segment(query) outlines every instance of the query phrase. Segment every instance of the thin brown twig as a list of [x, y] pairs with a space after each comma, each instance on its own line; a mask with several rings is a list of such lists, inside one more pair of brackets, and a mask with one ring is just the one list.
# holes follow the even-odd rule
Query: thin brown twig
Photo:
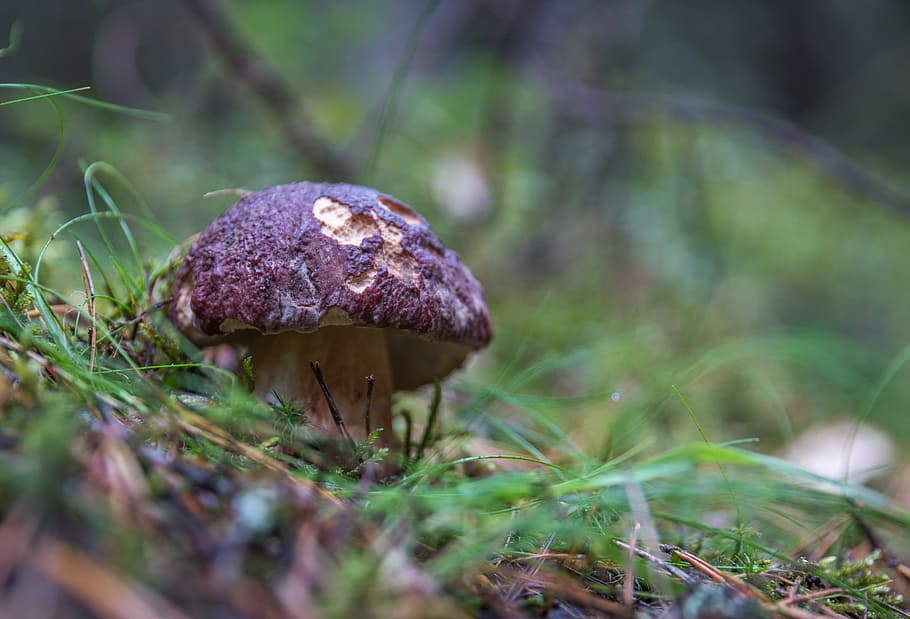
[[[822, 615], [791, 606], [791, 601], [774, 602], [761, 590], [742, 580], [738, 577], [718, 569], [696, 555], [673, 545], [661, 545], [661, 551], [676, 556], [685, 561], [717, 583], [727, 585], [740, 595], [758, 602], [765, 608], [791, 619], [814, 619]], [[823, 613], [827, 613], [828, 609], [822, 608]]]
[[634, 550], [637, 546], [637, 536], [642, 524], [637, 521], [630, 536], [628, 554], [628, 562], [623, 589], [623, 598], [624, 604], [632, 610], [634, 602]]
[[306, 486], [323, 500], [337, 507], [342, 503], [334, 494], [303, 477], [293, 475], [289, 469], [279, 461], [257, 448], [238, 440], [225, 430], [186, 408], [181, 406], [175, 406], [175, 417], [178, 424], [183, 430], [193, 435], [200, 436], [224, 448], [239, 454], [269, 470], [280, 473], [290, 478], [296, 483]]
[[304, 123], [297, 120], [301, 116], [306, 117], [304, 103], [281, 76], [256, 55], [222, 13], [221, 4], [210, 0], [184, 0], [207, 36], [212, 47], [235, 78], [246, 85], [272, 115], [282, 128], [285, 138], [296, 152], [304, 159], [310, 162], [322, 176], [337, 180], [349, 178], [353, 175], [353, 166]]
[[829, 588], [798, 595], [793, 595], [777, 603], [780, 605], [795, 605], [817, 600], [822, 598], [845, 594], [842, 588]]
[[94, 285], [86, 258], [83, 246], [78, 239], [76, 245], [80, 258], [80, 262], [82, 267], [83, 281], [86, 290], [86, 294], [90, 317], [89, 331], [90, 345], [90, 360], [89, 373], [93, 372], [95, 366], [97, 350], [96, 312], [95, 295]]
[[38, 364], [51, 376], [55, 376], [59, 373], [60, 368], [44, 357], [32, 350], [26, 350], [23, 346], [4, 336], [0, 336], [0, 345], [6, 348], [27, 356], [33, 361]]
[[[524, 574], [526, 579], [532, 579], [538, 575], [546, 560], [550, 549], [555, 538], [555, 533], [551, 533], [548, 537], [544, 545], [538, 553], [538, 558], [534, 559], [532, 564]], [[511, 585], [506, 593], [505, 597], [509, 602], [513, 602], [517, 601], [518, 597], [521, 592], [522, 582], [516, 580]]]
[[837, 516], [818, 529], [796, 547], [790, 550], [787, 554], [792, 557], [799, 557], [805, 555], [808, 551], [810, 547], [815, 546], [815, 549], [807, 557], [810, 562], [816, 562], [822, 558], [836, 541], [843, 535], [845, 527], [849, 524], [850, 520], [849, 516]]
[[573, 580], [547, 570], [540, 570], [534, 573], [522, 572], [514, 576], [528, 585], [535, 585], [572, 601], [587, 608], [604, 613], [611, 617], [622, 617], [628, 615], [628, 608], [617, 602], [607, 599], [585, 587]]
[[658, 566], [668, 573], [674, 576], [682, 582], [688, 585], [694, 585], [698, 583], [698, 580], [677, 567], [642, 549], [636, 548], [620, 540], [614, 540], [614, 543], [621, 548], [633, 552], [638, 556]]
[[327, 386], [320, 364], [316, 361], [310, 361], [310, 366], [321, 389], [325, 398], [330, 412], [334, 422], [343, 438], [347, 440], [353, 450], [357, 446], [347, 429], [342, 416]]
[[413, 419], [409, 410], [402, 410], [401, 415], [405, 421], [405, 434], [403, 450], [406, 459], [410, 459], [410, 453], [412, 445], [413, 429]]
[[662, 551], [672, 556], [676, 556], [685, 561], [717, 583], [727, 584], [739, 593], [749, 597], [753, 597], [765, 602], [769, 599], [759, 590], [746, 583], [739, 578], [731, 574], [719, 570], [706, 561], [692, 553], [676, 546], [666, 544], [661, 546]]
[[866, 521], [857, 514], [853, 513], [852, 519], [872, 547], [880, 552], [881, 556], [889, 567], [893, 569], [906, 581], [910, 582], [910, 568], [898, 559], [894, 554], [881, 540], [877, 534]]
[[366, 377], [367, 385], [365, 412], [365, 432], [368, 437], [372, 429], [371, 424], [371, 414], [372, 396], [375, 380], [375, 376], [372, 374]]
[[558, 104], [569, 113], [592, 120], [626, 124], [657, 116], [667, 117], [693, 123], [703, 122], [721, 126], [725, 125], [746, 131], [776, 145], [787, 147], [799, 153], [858, 197], [876, 202], [903, 216], [910, 216], [910, 198], [859, 165], [830, 143], [787, 120], [757, 111], [735, 106], [688, 101], [648, 94], [608, 92], [594, 89], [555, 77], [554, 82], [558, 83]]
[[[69, 304], [61, 303], [59, 304], [48, 305], [48, 309], [53, 313], [66, 318], [69, 315], [78, 313], [78, 309]], [[32, 309], [24, 313], [29, 318], [37, 318], [42, 316], [41, 311], [37, 309]]]

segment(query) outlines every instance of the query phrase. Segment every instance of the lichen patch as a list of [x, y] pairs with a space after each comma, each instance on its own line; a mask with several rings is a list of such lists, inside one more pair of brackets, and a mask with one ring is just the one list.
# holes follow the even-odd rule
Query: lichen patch
[[372, 216], [353, 213], [348, 205], [331, 199], [327, 197], [320, 197], [313, 202], [313, 215], [321, 223], [321, 232], [341, 244], [359, 246], [363, 240], [376, 234], [380, 230]]

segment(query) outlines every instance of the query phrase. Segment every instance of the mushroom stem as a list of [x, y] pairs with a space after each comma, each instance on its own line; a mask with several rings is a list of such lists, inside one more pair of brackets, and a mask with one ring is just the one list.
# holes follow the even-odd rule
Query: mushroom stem
[[274, 402], [276, 394], [286, 401], [297, 403], [307, 412], [307, 418], [316, 431], [327, 436], [337, 436], [338, 432], [320, 386], [308, 364], [315, 360], [321, 367], [325, 381], [349, 431], [355, 440], [361, 441], [366, 438], [367, 376], [375, 376], [370, 401], [371, 426], [384, 429], [378, 443], [383, 446], [391, 446], [393, 442], [391, 415], [392, 378], [385, 334], [381, 329], [335, 326], [329, 326], [310, 333], [288, 332], [254, 338], [249, 344], [256, 381], [254, 392], [261, 399]]

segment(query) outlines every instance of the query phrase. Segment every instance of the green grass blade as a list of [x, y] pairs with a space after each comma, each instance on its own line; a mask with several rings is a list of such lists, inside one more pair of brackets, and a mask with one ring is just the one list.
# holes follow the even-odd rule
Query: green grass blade
[[[97, 100], [71, 93], [64, 93], [62, 96], [88, 106], [114, 112], [135, 118], [158, 122], [165, 122], [170, 120], [170, 116], [164, 113], [156, 112], [114, 104]], [[21, 83], [0, 83], [0, 88], [18, 89], [35, 91], [42, 93], [56, 93], [61, 92], [57, 89], [33, 84]]]
[[25, 26], [21, 20], [16, 20], [11, 25], [9, 33], [9, 43], [6, 47], [0, 48], [0, 58], [12, 55], [17, 52], [21, 43], [22, 35]]

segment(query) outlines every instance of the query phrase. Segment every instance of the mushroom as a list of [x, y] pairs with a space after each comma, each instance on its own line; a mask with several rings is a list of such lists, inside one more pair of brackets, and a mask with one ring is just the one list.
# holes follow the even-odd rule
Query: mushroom
[[326, 436], [338, 431], [310, 362], [319, 362], [328, 387], [354, 439], [362, 440], [366, 437], [367, 375], [375, 378], [369, 404], [372, 429], [383, 428], [379, 443], [392, 446], [391, 396], [394, 390], [409, 390], [445, 377], [462, 364], [469, 353], [486, 345], [492, 337], [492, 326], [480, 285], [454, 251], [445, 248], [420, 215], [396, 199], [369, 188], [347, 184], [302, 182], [268, 188], [245, 196], [214, 221], [199, 235], [176, 275], [170, 318], [183, 333], [200, 346], [226, 341], [246, 347], [252, 357], [256, 396], [268, 401], [277, 397], [304, 405], [316, 430]]

